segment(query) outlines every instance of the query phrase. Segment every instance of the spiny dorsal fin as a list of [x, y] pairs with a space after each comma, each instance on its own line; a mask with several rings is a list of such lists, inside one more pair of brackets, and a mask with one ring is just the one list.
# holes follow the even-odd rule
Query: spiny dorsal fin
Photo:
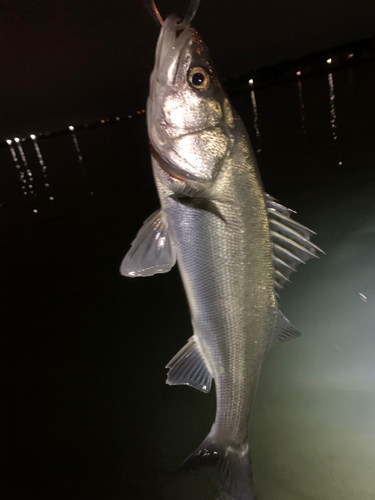
[[169, 370], [166, 382], [169, 385], [189, 385], [203, 392], [208, 393], [210, 390], [212, 382], [212, 377], [208, 370], [205, 362], [199, 350], [194, 336], [189, 339], [187, 344], [172, 358], [166, 366]]
[[131, 247], [125, 256], [121, 264], [120, 273], [125, 276], [132, 277], [142, 277], [151, 276], [157, 273], [166, 273], [173, 267], [176, 262], [176, 251], [168, 229], [168, 224], [164, 219], [161, 211], [157, 210], [144, 222], [136, 237], [132, 243]]
[[310, 237], [316, 233], [306, 227], [295, 221], [290, 217], [292, 210], [278, 203], [276, 199], [265, 193], [265, 199], [267, 211], [269, 219], [270, 235], [273, 249], [274, 277], [274, 283], [275, 295], [278, 297], [285, 284], [290, 281], [289, 279], [292, 273], [296, 271], [297, 266], [302, 263], [306, 263], [310, 258], [318, 258], [318, 252], [324, 253], [320, 248], [310, 241]]
[[276, 318], [275, 328], [274, 333], [275, 339], [281, 342], [284, 342], [295, 338], [301, 336], [301, 333], [297, 330], [283, 314], [280, 310], [278, 310]]

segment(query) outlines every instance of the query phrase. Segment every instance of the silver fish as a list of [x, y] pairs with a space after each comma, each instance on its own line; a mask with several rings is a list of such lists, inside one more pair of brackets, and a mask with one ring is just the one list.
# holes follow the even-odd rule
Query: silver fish
[[265, 353], [273, 339], [286, 340], [301, 335], [278, 309], [277, 296], [299, 263], [317, 256], [318, 247], [310, 242], [311, 231], [290, 218], [290, 211], [264, 192], [255, 156], [243, 123], [231, 105], [221, 85], [207, 49], [196, 31], [189, 26], [179, 31], [177, 17], [172, 15], [164, 22], [157, 42], [155, 65], [150, 80], [150, 91], [147, 106], [147, 117], [153, 172], [161, 206], [143, 225], [121, 265], [121, 273], [126, 276], [148, 276], [169, 271], [177, 260], [189, 304], [194, 334], [168, 364], [167, 385], [186, 384], [208, 393], [214, 378], [217, 398], [216, 418], [209, 435], [187, 461], [192, 464], [207, 463], [216, 469], [224, 498], [230, 500], [253, 500], [254, 496], [248, 448], [248, 427], [251, 406]]

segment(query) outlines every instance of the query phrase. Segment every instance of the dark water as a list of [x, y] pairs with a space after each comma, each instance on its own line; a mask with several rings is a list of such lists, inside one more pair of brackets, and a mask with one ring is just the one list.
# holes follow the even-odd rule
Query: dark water
[[[198, 476], [183, 476], [170, 473], [190, 454], [208, 433], [215, 415], [215, 397], [184, 387], [165, 386], [165, 365], [192, 334], [187, 306], [177, 270], [147, 279], [133, 280], [119, 277], [118, 266], [141, 223], [158, 205], [149, 162], [145, 120], [139, 119], [82, 133], [47, 139], [37, 143], [44, 160], [40, 164], [33, 142], [22, 145], [28, 165], [22, 164], [22, 151], [15, 150], [20, 168], [16, 168], [9, 148], [0, 149], [0, 210], [4, 352], [7, 360], [6, 436], [4, 499], [147, 499], [213, 499], [211, 482]], [[274, 347], [264, 365], [249, 433], [257, 498], [261, 500], [375, 500], [375, 288], [375, 130], [374, 63], [346, 69], [241, 95], [232, 100], [248, 126], [257, 155], [266, 191], [299, 213], [295, 219], [318, 232], [314, 240], [328, 255], [301, 267], [281, 299], [282, 311], [304, 335], [297, 340]]]

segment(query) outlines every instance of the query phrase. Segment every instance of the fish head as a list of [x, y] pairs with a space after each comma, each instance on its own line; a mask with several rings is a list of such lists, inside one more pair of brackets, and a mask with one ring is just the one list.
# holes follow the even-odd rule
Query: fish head
[[234, 124], [232, 109], [224, 90], [221, 85], [207, 48], [194, 28], [189, 26], [179, 31], [177, 16], [171, 15], [164, 22], [157, 43], [154, 68], [150, 78], [150, 90], [147, 105], [147, 118], [148, 132], [151, 145], [167, 167], [169, 175], [181, 179], [206, 182], [213, 181], [224, 159], [229, 153], [234, 140], [232, 132]]

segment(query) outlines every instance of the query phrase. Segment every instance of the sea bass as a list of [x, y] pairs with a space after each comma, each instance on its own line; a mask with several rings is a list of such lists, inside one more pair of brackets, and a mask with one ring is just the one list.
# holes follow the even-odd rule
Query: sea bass
[[187, 461], [197, 464], [204, 461], [216, 468], [224, 499], [231, 500], [253, 500], [254, 496], [248, 450], [248, 428], [251, 406], [265, 353], [273, 339], [286, 340], [298, 336], [298, 332], [278, 309], [277, 296], [298, 265], [317, 255], [318, 247], [310, 242], [311, 231], [290, 218], [290, 211], [264, 192], [255, 156], [243, 123], [231, 105], [222, 87], [207, 49], [197, 32], [189, 26], [179, 31], [177, 16], [171, 15], [164, 22], [159, 36], [147, 107], [147, 120], [153, 172], [161, 206], [143, 225], [121, 265], [121, 273], [126, 276], [148, 276], [169, 271], [177, 261], [189, 304], [194, 334], [168, 364], [167, 385], [186, 384], [207, 393], [215, 379], [217, 407], [216, 417], [209, 435]]

